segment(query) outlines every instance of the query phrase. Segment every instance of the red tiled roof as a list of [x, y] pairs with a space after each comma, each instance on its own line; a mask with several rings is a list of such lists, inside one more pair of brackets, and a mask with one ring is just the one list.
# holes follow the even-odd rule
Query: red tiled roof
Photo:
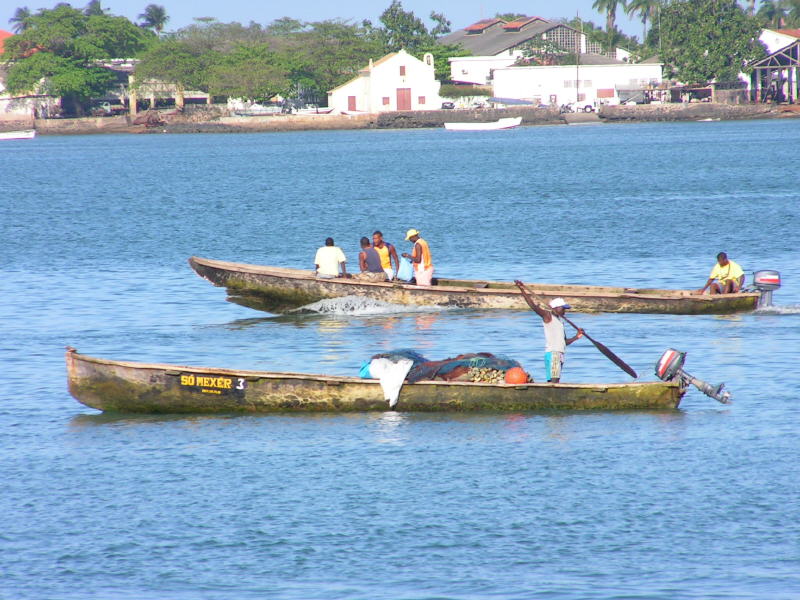
[[800, 29], [778, 29], [777, 32], [786, 35], [798, 38], [800, 38]]
[[4, 40], [13, 36], [14, 34], [4, 30], [0, 30], [0, 53], [1, 55], [4, 51]]
[[514, 21], [507, 23], [503, 25], [503, 29], [508, 30], [506, 31], [512, 30], [517, 31], [524, 27], [532, 22], [539, 20], [544, 20], [539, 17], [534, 16], [532, 17], [522, 17]]
[[489, 19], [483, 19], [469, 26], [464, 28], [465, 31], [471, 33], [481, 32], [495, 24], [503, 22], [501, 19], [493, 18]]

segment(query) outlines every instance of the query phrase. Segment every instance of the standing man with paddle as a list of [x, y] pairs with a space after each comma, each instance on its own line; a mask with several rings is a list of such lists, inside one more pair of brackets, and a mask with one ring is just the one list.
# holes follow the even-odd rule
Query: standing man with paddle
[[578, 328], [576, 335], [570, 338], [566, 338], [564, 324], [562, 320], [566, 310], [571, 307], [561, 298], [556, 298], [549, 302], [549, 310], [538, 305], [528, 292], [521, 281], [515, 279], [515, 284], [518, 286], [530, 308], [542, 318], [546, 343], [545, 350], [545, 368], [548, 382], [559, 383], [566, 347], [584, 335], [583, 329]]

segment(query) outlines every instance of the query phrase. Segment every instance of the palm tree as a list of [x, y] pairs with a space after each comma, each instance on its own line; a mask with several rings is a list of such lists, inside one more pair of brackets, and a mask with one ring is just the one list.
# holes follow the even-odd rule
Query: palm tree
[[625, 7], [625, 11], [628, 16], [635, 14], [640, 14], [643, 25], [643, 35], [642, 42], [644, 43], [647, 33], [647, 23], [649, 18], [651, 21], [656, 14], [660, 4], [659, 0], [629, 0]]
[[26, 30], [29, 26], [32, 14], [28, 7], [21, 7], [16, 9], [13, 17], [9, 19], [9, 23], [13, 23], [13, 31], [18, 34]]
[[762, 0], [762, 1], [756, 16], [761, 19], [766, 26], [771, 27], [778, 28], [784, 25], [786, 13], [783, 0]]
[[154, 4], [150, 4], [145, 7], [143, 14], [138, 15], [138, 18], [142, 19], [141, 27], [153, 29], [159, 35], [169, 19], [163, 6]]
[[616, 17], [616, 10], [618, 5], [622, 5], [624, 9], [627, 0], [594, 0], [592, 7], [600, 12], [605, 12], [607, 17], [607, 24], [606, 31], [613, 31], [616, 27], [615, 21]]

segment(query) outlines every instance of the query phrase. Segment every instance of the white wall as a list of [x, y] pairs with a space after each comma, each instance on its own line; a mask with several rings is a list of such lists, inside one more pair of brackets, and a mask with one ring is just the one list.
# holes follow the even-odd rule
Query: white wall
[[769, 29], [763, 29], [758, 39], [767, 47], [767, 53], [772, 53], [798, 40], [798, 38]]
[[495, 56], [458, 57], [449, 58], [452, 81], [482, 85], [490, 84], [490, 76], [493, 69], [507, 67], [513, 64], [516, 59], [516, 55], [505, 52], [501, 55]]
[[[597, 89], [639, 88], [652, 83], [659, 84], [662, 80], [662, 64], [616, 64], [605, 65], [511, 67], [496, 69], [494, 73], [493, 95], [497, 97], [530, 100], [534, 101], [538, 99], [542, 104], [551, 104], [551, 96], [555, 96], [554, 104], [559, 105], [577, 101], [576, 92], [582, 93], [586, 97], [581, 101], [592, 105], [597, 99]], [[575, 84], [576, 79], [580, 82], [576, 90]]]
[[[421, 61], [402, 50], [397, 53], [384, 58], [360, 71], [357, 77], [343, 85], [328, 92], [328, 105], [338, 112], [348, 112], [348, 97], [356, 96], [356, 110], [373, 113], [393, 111], [398, 110], [398, 95], [397, 90], [402, 88], [411, 90], [411, 103], [410, 110], [440, 110], [442, 100], [439, 93], [441, 83], [435, 79], [433, 56], [427, 53]], [[405, 67], [405, 74], [401, 75], [401, 67]]]

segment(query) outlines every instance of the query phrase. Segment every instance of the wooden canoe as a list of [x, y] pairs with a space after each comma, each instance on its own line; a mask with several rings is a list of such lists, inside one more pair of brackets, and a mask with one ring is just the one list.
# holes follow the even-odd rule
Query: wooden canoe
[[[116, 361], [82, 355], [68, 347], [66, 355], [69, 391], [82, 404], [103, 411], [164, 414], [195, 413], [348, 412], [389, 410], [379, 381], [354, 377], [236, 370]], [[676, 409], [685, 391], [677, 382], [661, 382], [606, 384], [533, 383], [518, 385], [463, 382], [423, 381], [403, 386], [395, 411], [446, 411], [607, 410], [630, 409]]]
[[[512, 282], [502, 282], [438, 278], [433, 286], [419, 286], [394, 282], [368, 282], [351, 279], [317, 279], [312, 271], [220, 261], [193, 256], [188, 262], [196, 273], [216, 286], [227, 288], [228, 300], [247, 307], [279, 314], [323, 299], [347, 296], [363, 296], [394, 304], [484, 309], [529, 309], [519, 290]], [[760, 295], [759, 291], [719, 295], [697, 295], [691, 290], [643, 289], [582, 285], [526, 284], [545, 301], [562, 296], [577, 312], [599, 312], [689, 314], [731, 313], [756, 309]]]

